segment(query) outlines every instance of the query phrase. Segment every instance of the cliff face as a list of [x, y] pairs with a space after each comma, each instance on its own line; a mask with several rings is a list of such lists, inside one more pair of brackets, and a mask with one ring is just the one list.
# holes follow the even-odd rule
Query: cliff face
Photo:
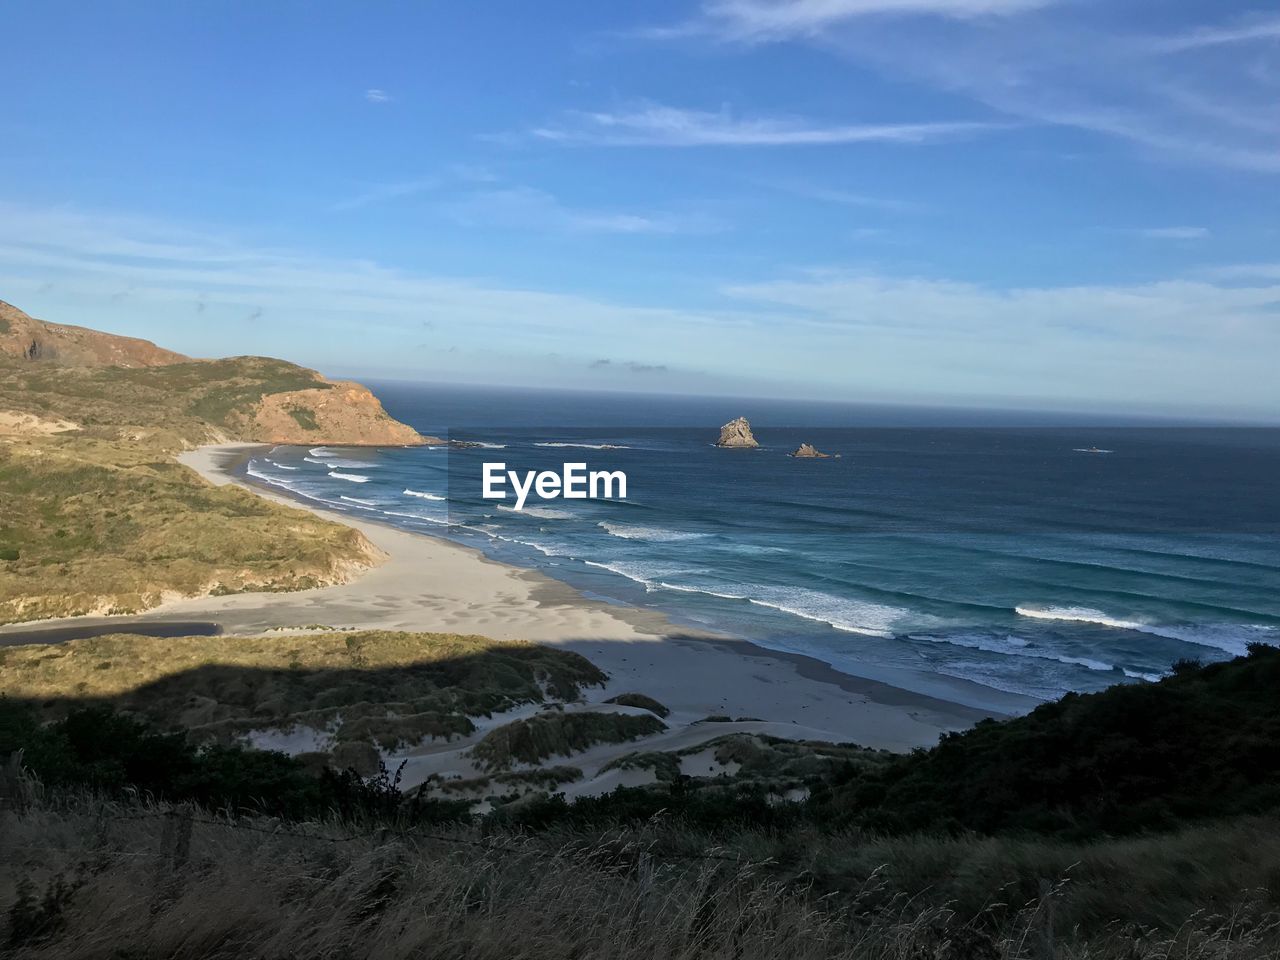
[[433, 445], [445, 442], [433, 437], [423, 437], [412, 428], [391, 418], [371, 391], [354, 381], [337, 381], [329, 387], [270, 394], [257, 403], [246, 419], [243, 431], [247, 437], [274, 443], [304, 445], [320, 443], [375, 446], [410, 445]]
[[104, 333], [86, 328], [36, 320], [10, 304], [0, 300], [0, 355], [31, 362], [42, 362], [68, 366], [88, 366], [152, 367], [188, 361], [186, 356], [159, 347], [150, 341]]
[[716, 445], [723, 448], [735, 448], [748, 449], [757, 448], [759, 444], [752, 434], [749, 422], [742, 416], [722, 426], [719, 439]]

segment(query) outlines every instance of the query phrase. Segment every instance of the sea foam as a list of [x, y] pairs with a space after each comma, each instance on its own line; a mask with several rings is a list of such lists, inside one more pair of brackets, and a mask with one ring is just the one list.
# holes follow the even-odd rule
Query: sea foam
[[447, 502], [447, 497], [425, 492], [421, 492], [406, 488], [403, 492], [406, 495], [432, 501]]
[[622, 524], [610, 521], [601, 521], [597, 525], [614, 537], [631, 540], [639, 540], [653, 542], [671, 542], [701, 539], [710, 535], [703, 533], [673, 530], [665, 528]]
[[543, 443], [534, 443], [535, 447], [573, 447], [587, 451], [627, 451], [631, 448], [619, 443], [569, 443], [558, 440], [550, 441]]
[[495, 505], [497, 510], [543, 520], [559, 520], [574, 519], [574, 514], [551, 508], [533, 506], [518, 510], [514, 507], [500, 505]]
[[1124, 630], [1128, 630], [1218, 649], [1236, 656], [1245, 654], [1249, 643], [1254, 641], [1275, 642], [1277, 631], [1266, 626], [1241, 624], [1193, 625], [1160, 624], [1115, 617], [1093, 608], [1051, 606], [1040, 608], [1020, 605], [1015, 608], [1019, 615], [1034, 619], [1085, 623]]

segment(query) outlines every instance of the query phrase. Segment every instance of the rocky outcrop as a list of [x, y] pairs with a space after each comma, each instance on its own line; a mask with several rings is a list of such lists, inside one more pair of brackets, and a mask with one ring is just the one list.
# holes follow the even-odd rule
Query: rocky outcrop
[[716, 446], [723, 448], [754, 449], [760, 445], [754, 437], [749, 423], [745, 417], [739, 417], [722, 426], [719, 439]]
[[104, 333], [86, 328], [37, 320], [10, 304], [0, 300], [0, 355], [27, 362], [84, 367], [114, 366], [129, 367], [159, 366], [189, 361], [188, 357], [162, 348], [147, 340]]
[[[833, 455], [821, 452], [811, 445], [807, 443], [802, 443], [790, 456], [797, 458], [832, 458]], [[835, 454], [834, 457], [838, 458], [840, 454]]]
[[445, 443], [438, 438], [421, 436], [413, 428], [390, 417], [372, 392], [360, 384], [349, 381], [338, 381], [327, 387], [269, 394], [256, 404], [241, 430], [246, 438], [273, 443], [301, 445], [324, 444], [363, 446], [434, 445]]

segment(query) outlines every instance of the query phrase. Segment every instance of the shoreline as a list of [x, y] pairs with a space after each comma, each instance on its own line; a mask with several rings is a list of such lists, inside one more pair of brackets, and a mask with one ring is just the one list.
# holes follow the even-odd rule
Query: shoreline
[[[237, 484], [265, 498], [360, 530], [386, 558], [343, 584], [287, 593], [245, 593], [171, 601], [143, 614], [124, 618], [73, 618], [13, 625], [0, 629], [0, 646], [7, 635], [62, 626], [162, 622], [172, 620], [212, 622], [231, 635], [289, 634], [318, 624], [341, 628], [466, 633], [558, 646], [582, 654], [610, 676], [606, 687], [589, 692], [590, 707], [622, 692], [641, 692], [656, 698], [672, 711], [669, 734], [626, 746], [627, 750], [664, 748], [658, 740], [707, 740], [732, 732], [757, 732], [786, 738], [845, 742], [898, 751], [933, 745], [944, 732], [966, 728], [986, 716], [1000, 717], [1025, 710], [1031, 700], [1006, 694], [1005, 709], [981, 709], [843, 672], [814, 657], [767, 648], [736, 637], [680, 627], [660, 612], [593, 599], [545, 574], [490, 559], [473, 547], [328, 510], [249, 482], [231, 472], [253, 452], [271, 444], [206, 444], [177, 457], [213, 485]], [[692, 725], [715, 715], [752, 719], [733, 723], [701, 724], [701, 736], [693, 736]]]

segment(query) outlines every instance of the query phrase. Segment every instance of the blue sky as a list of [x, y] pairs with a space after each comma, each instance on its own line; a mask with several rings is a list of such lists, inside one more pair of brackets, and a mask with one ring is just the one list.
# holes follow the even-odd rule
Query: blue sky
[[706, 0], [680, 3], [480, 2], [73, 3], [20, 0], [6, 5], [0, 105], [0, 296], [38, 316], [144, 336], [192, 354], [271, 353], [340, 374], [633, 390], [1280, 418], [1280, 12], [1265, 3], [1154, 0]]

